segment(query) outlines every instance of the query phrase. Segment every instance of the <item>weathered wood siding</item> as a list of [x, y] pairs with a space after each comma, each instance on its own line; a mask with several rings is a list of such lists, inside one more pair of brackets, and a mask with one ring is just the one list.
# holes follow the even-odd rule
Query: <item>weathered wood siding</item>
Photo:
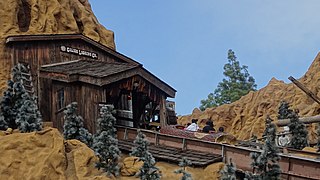
[[52, 103], [52, 97], [49, 95], [53, 92], [50, 91], [51, 87], [51, 80], [39, 78], [39, 68], [44, 65], [55, 63], [64, 62], [75, 60], [90, 59], [90, 57], [76, 55], [74, 54], [63, 52], [60, 49], [62, 45], [84, 50], [98, 54], [98, 61], [113, 62], [126, 62], [116, 57], [107, 53], [99, 48], [80, 40], [61, 40], [57, 41], [41, 41], [19, 42], [15, 42], [6, 46], [11, 55], [7, 57], [11, 60], [8, 61], [9, 64], [26, 63], [30, 65], [34, 85], [35, 93], [38, 97], [38, 101], [41, 112], [45, 121], [50, 121], [50, 114], [48, 110], [52, 108], [50, 106]]
[[58, 109], [58, 91], [63, 88], [64, 90], [64, 98], [65, 96], [64, 105], [66, 106], [72, 102], [78, 102], [78, 114], [82, 116], [84, 120], [84, 124], [87, 129], [91, 132], [96, 132], [96, 121], [99, 116], [99, 103], [106, 102], [106, 94], [104, 88], [88, 84], [83, 84], [75, 83], [69, 84], [57, 81], [53, 81], [52, 86], [52, 106], [51, 115], [54, 127], [56, 127], [61, 131], [63, 130], [63, 126], [64, 122], [63, 117], [64, 116], [63, 109]]

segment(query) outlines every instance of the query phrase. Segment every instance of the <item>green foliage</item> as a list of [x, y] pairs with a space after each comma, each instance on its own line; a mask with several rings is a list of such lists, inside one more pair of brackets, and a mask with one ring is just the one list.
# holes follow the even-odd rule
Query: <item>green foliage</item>
[[155, 160], [150, 152], [148, 151], [148, 147], [149, 143], [146, 139], [146, 137], [140, 130], [136, 131], [138, 132], [137, 136], [134, 142], [136, 146], [130, 154], [130, 156], [134, 156], [138, 157], [144, 162], [141, 168], [140, 167], [140, 171], [138, 174], [141, 180], [159, 180], [161, 175], [159, 172], [159, 170], [155, 165]]
[[91, 133], [89, 133], [87, 129], [84, 128], [83, 123], [83, 118], [80, 116], [76, 114], [77, 110], [77, 102], [72, 102], [71, 104], [67, 105], [66, 110], [64, 110], [64, 130], [63, 134], [65, 139], [67, 140], [72, 139], [76, 139], [86, 144], [90, 147], [92, 143], [92, 137]]
[[223, 73], [226, 78], [225, 78], [219, 83], [217, 87], [214, 91], [214, 93], [210, 93], [207, 98], [208, 99], [201, 100], [201, 104], [200, 109], [205, 110], [206, 108], [219, 106], [225, 104], [229, 104], [240, 99], [243, 96], [247, 94], [251, 91], [255, 91], [256, 89], [255, 79], [251, 76], [248, 71], [248, 67], [244, 65], [240, 67], [240, 62], [238, 62], [234, 53], [231, 49], [228, 52], [228, 63], [224, 65], [224, 71]]
[[174, 171], [174, 173], [178, 174], [182, 174], [181, 180], [192, 180], [192, 178], [191, 174], [186, 171], [186, 167], [192, 165], [191, 161], [187, 160], [184, 156], [179, 163], [179, 166], [183, 168]]
[[225, 165], [223, 169], [222, 169], [220, 173], [221, 175], [220, 180], [236, 180], [236, 167], [234, 163], [233, 163], [231, 158], [230, 157], [229, 163]]
[[98, 131], [97, 135], [95, 135], [93, 142], [93, 146], [92, 146], [95, 152], [99, 158], [99, 162], [95, 165], [99, 168], [98, 169], [102, 168], [109, 175], [114, 174], [112, 175], [118, 176], [119, 174], [119, 163], [120, 153], [121, 153], [118, 147], [118, 141], [116, 138], [116, 130], [114, 126], [116, 122], [116, 118], [112, 115], [114, 109], [113, 105], [108, 105], [103, 107], [102, 107], [100, 111], [100, 118], [97, 120], [98, 124]]
[[0, 130], [6, 130], [8, 127], [8, 125], [4, 118], [5, 117], [1, 114], [3, 113], [0, 113]]
[[18, 64], [13, 67], [12, 72], [12, 80], [8, 80], [8, 86], [1, 101], [1, 110], [3, 117], [3, 121], [1, 117], [0, 119], [1, 125], [0, 125], [2, 129], [8, 127], [13, 129], [18, 128], [22, 132], [27, 132], [38, 131], [42, 129], [42, 120], [41, 115], [35, 100], [36, 98], [35, 96], [31, 96], [27, 93], [23, 84], [25, 78], [22, 74], [28, 72], [27, 68], [22, 64]]
[[308, 146], [308, 132], [305, 125], [301, 122], [300, 123], [299, 118], [296, 112], [291, 112], [288, 117], [290, 118], [290, 122], [288, 126], [289, 126], [289, 130], [292, 135], [290, 146], [295, 149], [299, 149], [300, 150], [307, 146]]
[[271, 124], [271, 119], [267, 118], [266, 122], [266, 126], [265, 137], [266, 137], [264, 147], [263, 145], [262, 152], [260, 153], [251, 153], [250, 155], [253, 161], [251, 165], [253, 169], [253, 173], [247, 173], [246, 176], [247, 179], [268, 180], [276, 180], [280, 179], [281, 169], [280, 171], [279, 160], [280, 160], [279, 151], [275, 141], [276, 135], [276, 127], [272, 122]]
[[16, 113], [13, 108], [14, 106], [14, 99], [13, 88], [13, 84], [14, 84], [12, 80], [9, 80], [7, 83], [7, 88], [2, 97], [0, 105], [1, 105], [1, 111], [3, 116], [3, 120], [0, 120], [1, 123], [0, 128], [1, 130], [5, 130], [9, 127], [11, 127], [13, 129], [17, 128], [16, 125], [15, 121]]
[[278, 112], [278, 119], [286, 119], [290, 116], [289, 115], [294, 111], [288, 108], [291, 107], [288, 105], [290, 104], [285, 101], [281, 101]]
[[22, 95], [22, 101], [23, 103], [20, 108], [17, 116], [16, 123], [18, 127], [21, 132], [27, 132], [40, 131], [42, 128], [42, 118], [40, 112], [34, 99], [30, 97], [28, 93], [26, 93]]

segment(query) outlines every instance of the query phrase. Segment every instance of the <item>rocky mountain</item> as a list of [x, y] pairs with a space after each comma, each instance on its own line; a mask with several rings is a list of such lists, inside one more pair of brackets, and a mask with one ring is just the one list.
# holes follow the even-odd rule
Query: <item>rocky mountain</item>
[[[191, 121], [192, 118], [197, 118], [203, 127], [205, 122], [208, 119], [214, 120], [215, 128], [223, 127], [228, 132], [235, 135], [239, 139], [245, 140], [248, 139], [254, 135], [261, 136], [265, 127], [265, 120], [268, 115], [274, 120], [277, 120], [278, 109], [281, 101], [284, 100], [290, 103], [293, 108], [299, 110], [300, 117], [319, 115], [320, 111], [320, 105], [310, 98], [301, 90], [297, 86], [292, 83], [286, 84], [285, 82], [272, 78], [267, 86], [255, 92], [251, 92], [234, 103], [224, 105], [214, 108], [210, 108], [202, 112], [198, 109], [194, 110], [191, 115], [183, 116], [179, 117], [178, 123], [184, 125]], [[320, 55], [318, 54], [306, 73], [298, 80], [320, 98]], [[308, 125], [309, 131], [309, 136], [310, 140], [315, 140], [315, 128], [316, 124], [311, 125]]]
[[[114, 36], [113, 32], [107, 29], [99, 23], [92, 10], [88, 0], [10, 0], [2, 0], [0, 3], [1, 8], [0, 11], [0, 22], [1, 26], [0, 31], [0, 59], [4, 59], [4, 46], [6, 37], [13, 35], [28, 35], [51, 34], [82, 34], [100, 43], [113, 49], [115, 49]], [[2, 60], [0, 63], [0, 91], [6, 87], [6, 80], [9, 79], [10, 71], [10, 67], [7, 62]]]

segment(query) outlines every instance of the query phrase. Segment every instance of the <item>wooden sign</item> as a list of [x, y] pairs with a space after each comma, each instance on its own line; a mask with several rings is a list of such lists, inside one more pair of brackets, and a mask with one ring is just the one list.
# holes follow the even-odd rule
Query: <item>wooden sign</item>
[[67, 53], [76, 54], [76, 55], [89, 57], [94, 59], [98, 59], [98, 54], [93, 52], [88, 52], [90, 51], [83, 50], [76, 48], [74, 48], [67, 46], [62, 45], [60, 48], [61, 51]]

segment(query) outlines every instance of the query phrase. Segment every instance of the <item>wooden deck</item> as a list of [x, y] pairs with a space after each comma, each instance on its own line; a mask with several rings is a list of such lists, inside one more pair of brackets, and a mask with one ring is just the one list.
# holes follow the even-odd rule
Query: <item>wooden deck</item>
[[[158, 160], [162, 160], [177, 163], [179, 163], [182, 158], [185, 157], [186, 159], [191, 161], [192, 165], [192, 166], [203, 167], [211, 164], [217, 162], [222, 162], [222, 156], [220, 155], [210, 153], [206, 153], [192, 150], [183, 150], [176, 148], [165, 146], [158, 146], [151, 144], [149, 146], [149, 152], [152, 154], [154, 158]], [[134, 143], [131, 141], [119, 140], [118, 143], [120, 150], [128, 152], [131, 152], [133, 147], [134, 147]]]

